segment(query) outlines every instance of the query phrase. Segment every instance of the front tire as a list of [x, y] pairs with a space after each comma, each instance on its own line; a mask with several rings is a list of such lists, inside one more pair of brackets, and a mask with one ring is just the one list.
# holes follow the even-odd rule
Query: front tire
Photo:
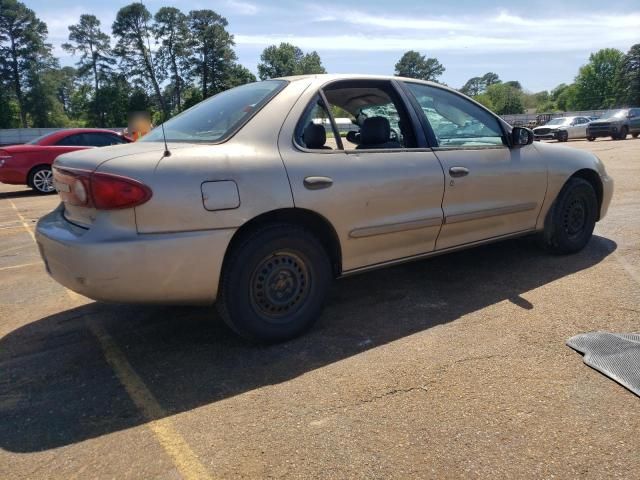
[[55, 192], [55, 189], [53, 185], [53, 174], [50, 166], [46, 165], [37, 167], [31, 171], [28, 177], [28, 185], [36, 192], [43, 195]]
[[628, 133], [628, 129], [626, 126], [622, 128], [618, 137], [619, 140], [626, 140]]
[[548, 251], [555, 254], [568, 254], [575, 253], [583, 249], [589, 241], [592, 235], [597, 217], [598, 207], [598, 200], [593, 186], [586, 180], [579, 178], [570, 178], [559, 194], [547, 215], [545, 222], [545, 227], [540, 239], [543, 247]]
[[264, 227], [243, 238], [229, 253], [223, 269], [217, 305], [220, 315], [230, 328], [248, 340], [261, 343], [272, 343], [284, 341], [300, 335], [314, 324], [321, 313], [332, 277], [332, 270], [329, 258], [321, 243], [306, 229], [286, 224], [279, 224]]
[[639, 135], [639, 133], [633, 133], [632, 136], [632, 138], [637, 139]]
[[568, 142], [568, 133], [569, 132], [563, 131], [559, 133], [558, 140], [560, 142]]
[[587, 140], [590, 142], [592, 142], [596, 140], [596, 138], [594, 137], [587, 137]]

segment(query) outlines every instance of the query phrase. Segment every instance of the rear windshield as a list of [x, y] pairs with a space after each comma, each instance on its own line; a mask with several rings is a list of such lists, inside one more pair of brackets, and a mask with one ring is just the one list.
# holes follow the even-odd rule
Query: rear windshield
[[[167, 141], [176, 142], [191, 142], [218, 143], [230, 136], [276, 95], [288, 82], [281, 80], [269, 80], [244, 85], [220, 93], [198, 104], [164, 123], [164, 127]], [[162, 129], [158, 127], [142, 138], [141, 141], [154, 142], [164, 141]]]

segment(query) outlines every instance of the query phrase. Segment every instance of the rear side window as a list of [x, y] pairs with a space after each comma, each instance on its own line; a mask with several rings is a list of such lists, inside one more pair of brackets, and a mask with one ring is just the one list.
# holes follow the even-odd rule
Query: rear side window
[[421, 84], [407, 82], [406, 85], [417, 101], [428, 121], [436, 137], [440, 148], [484, 147], [504, 146], [503, 131], [497, 119], [485, 110], [461, 96], [443, 89]]
[[125, 141], [119, 137], [115, 135], [107, 133], [86, 133], [85, 136], [88, 145], [92, 146], [99, 147], [114, 145], [125, 143]]
[[[258, 111], [286, 86], [287, 82], [283, 80], [269, 80], [261, 82], [251, 83], [222, 92], [198, 104], [164, 123], [164, 129], [167, 141], [178, 142], [190, 142], [219, 143], [232, 135], [240, 128]], [[161, 128], [156, 128], [140, 140], [146, 142], [158, 142], [163, 141], [163, 133]]]
[[84, 134], [74, 134], [63, 138], [56, 142], [56, 145], [61, 146], [87, 146], [84, 136]]

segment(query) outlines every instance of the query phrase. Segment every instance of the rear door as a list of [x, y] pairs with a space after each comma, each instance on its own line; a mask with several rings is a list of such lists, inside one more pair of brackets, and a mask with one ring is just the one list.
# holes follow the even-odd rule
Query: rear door
[[414, 104], [423, 116], [423, 121], [429, 135], [436, 146], [433, 150], [443, 166], [445, 177], [445, 192], [443, 201], [444, 223], [436, 245], [439, 250], [534, 229], [545, 196], [547, 181], [547, 171], [546, 164], [533, 145], [511, 149], [508, 145], [507, 132], [501, 123], [493, 114], [462, 96], [445, 89], [434, 86], [410, 82], [405, 82], [406, 88], [415, 100]]
[[[426, 145], [423, 132], [416, 128], [417, 115], [404, 104], [403, 96], [390, 81], [351, 80], [331, 83], [316, 95], [313, 91], [297, 103], [280, 131], [279, 146], [289, 178], [296, 207], [311, 210], [323, 216], [334, 226], [342, 248], [343, 270], [348, 271], [433, 251], [442, 222], [443, 173], [437, 158]], [[371, 132], [364, 125], [364, 117], [377, 117], [370, 124], [381, 125], [383, 130]], [[334, 116], [341, 119], [342, 131], [338, 130]], [[357, 143], [371, 137], [372, 144]]]

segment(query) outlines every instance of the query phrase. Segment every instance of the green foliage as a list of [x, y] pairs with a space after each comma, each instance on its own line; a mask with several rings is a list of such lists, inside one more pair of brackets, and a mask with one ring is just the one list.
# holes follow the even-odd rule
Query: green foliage
[[319, 56], [316, 51], [306, 54], [298, 47], [288, 43], [282, 43], [278, 46], [274, 45], [265, 48], [260, 57], [261, 63], [258, 64], [259, 79], [263, 80], [273, 78], [295, 75], [312, 74], [321, 74], [326, 73]]
[[466, 82], [464, 86], [460, 90], [460, 92], [471, 97], [475, 97], [482, 94], [486, 92], [489, 86], [501, 83], [498, 75], [492, 72], [489, 72], [481, 77], [473, 77]]
[[511, 85], [501, 83], [497, 83], [487, 87], [486, 94], [493, 106], [493, 111], [499, 115], [523, 113], [525, 112], [521, 91]]
[[632, 46], [624, 57], [622, 63], [620, 71], [620, 103], [629, 106], [636, 106], [640, 105], [640, 43]]
[[179, 112], [182, 106], [182, 92], [190, 74], [188, 60], [191, 55], [190, 33], [188, 27], [187, 16], [178, 9], [173, 7], [161, 7], [154, 17], [155, 23], [152, 28], [155, 39], [159, 46], [156, 53], [157, 67], [163, 77], [171, 77], [170, 102], [173, 106], [172, 111]]
[[112, 26], [113, 35], [118, 39], [114, 51], [130, 77], [137, 77], [141, 81], [149, 81], [153, 88], [156, 98], [165, 117], [169, 116], [165, 100], [161, 93], [160, 86], [160, 79], [157, 74], [149, 46], [149, 39], [152, 33], [149, 24], [152, 15], [142, 3], [133, 3], [120, 9]]
[[621, 76], [624, 54], [616, 49], [607, 48], [591, 54], [589, 58], [589, 63], [581, 67], [575, 81], [575, 100], [577, 108], [584, 110], [591, 109], [610, 108], [615, 107], [619, 99], [619, 92], [621, 88]]
[[12, 89], [14, 98], [18, 108], [22, 126], [28, 127], [27, 108], [25, 94], [38, 83], [38, 76], [41, 70], [51, 62], [51, 46], [45, 42], [48, 31], [45, 23], [38, 19], [33, 11], [17, 0], [0, 0], [0, 83], [8, 86]]
[[437, 81], [440, 76], [444, 73], [445, 67], [435, 58], [428, 58], [416, 51], [411, 50], [404, 53], [400, 60], [395, 64], [395, 75], [398, 76], [413, 78], [429, 81]]

